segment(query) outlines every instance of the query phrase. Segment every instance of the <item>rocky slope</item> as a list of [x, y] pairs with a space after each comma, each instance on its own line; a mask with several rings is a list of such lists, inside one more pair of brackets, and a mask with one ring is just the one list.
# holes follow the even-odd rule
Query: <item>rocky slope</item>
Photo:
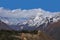
[[57, 22], [56, 22], [49, 24], [45, 31], [46, 33], [54, 39], [56, 40], [60, 40], [60, 20]]
[[10, 26], [0, 20], [0, 30], [11, 30], [11, 28], [9, 27]]

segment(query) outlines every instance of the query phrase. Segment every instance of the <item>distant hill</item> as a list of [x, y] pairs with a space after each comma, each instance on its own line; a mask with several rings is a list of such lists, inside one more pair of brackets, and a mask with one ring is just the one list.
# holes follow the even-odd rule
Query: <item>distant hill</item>
[[0, 20], [0, 30], [11, 30], [11, 28], [5, 23]]

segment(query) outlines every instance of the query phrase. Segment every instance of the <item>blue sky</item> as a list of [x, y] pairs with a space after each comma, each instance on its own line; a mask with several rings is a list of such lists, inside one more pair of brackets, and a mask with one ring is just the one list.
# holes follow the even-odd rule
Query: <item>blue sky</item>
[[20, 9], [18, 8], [25, 9], [32, 9], [37, 8], [41, 8], [45, 10], [53, 12], [60, 11], [60, 0], [0, 0], [0, 7], [3, 7], [9, 9]]

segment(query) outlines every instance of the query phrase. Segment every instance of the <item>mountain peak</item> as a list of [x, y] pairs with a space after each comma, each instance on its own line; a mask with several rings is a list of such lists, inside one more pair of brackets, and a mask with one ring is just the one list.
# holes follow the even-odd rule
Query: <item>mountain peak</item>
[[[53, 19], [53, 22], [54, 22], [60, 19], [60, 12], [49, 12], [49, 11], [46, 11], [40, 8], [37, 9], [29, 9], [29, 10], [24, 9], [24, 10], [21, 10], [21, 9], [8, 10], [8, 9], [0, 8], [0, 20], [3, 21], [5, 23], [10, 25], [16, 25], [19, 24], [20, 25], [20, 24], [23, 24], [23, 25], [27, 23], [27, 24], [29, 24], [29, 26], [34, 26], [37, 25], [38, 26], [44, 23], [47, 23], [47, 22], [49, 20], [49, 21], [52, 21], [50, 19]], [[49, 19], [47, 20], [47, 19]], [[19, 23], [21, 23], [19, 24]]]

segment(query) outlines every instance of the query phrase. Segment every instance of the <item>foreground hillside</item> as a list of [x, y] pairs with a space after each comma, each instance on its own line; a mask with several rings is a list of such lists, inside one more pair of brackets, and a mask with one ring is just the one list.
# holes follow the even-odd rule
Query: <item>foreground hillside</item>
[[30, 31], [30, 33], [25, 31], [26, 32], [22, 32], [12, 31], [6, 31], [8, 30], [4, 31], [6, 30], [1, 30], [0, 33], [0, 40], [53, 40], [53, 39], [43, 32], [39, 31], [35, 33], [36, 32], [31, 33]]

